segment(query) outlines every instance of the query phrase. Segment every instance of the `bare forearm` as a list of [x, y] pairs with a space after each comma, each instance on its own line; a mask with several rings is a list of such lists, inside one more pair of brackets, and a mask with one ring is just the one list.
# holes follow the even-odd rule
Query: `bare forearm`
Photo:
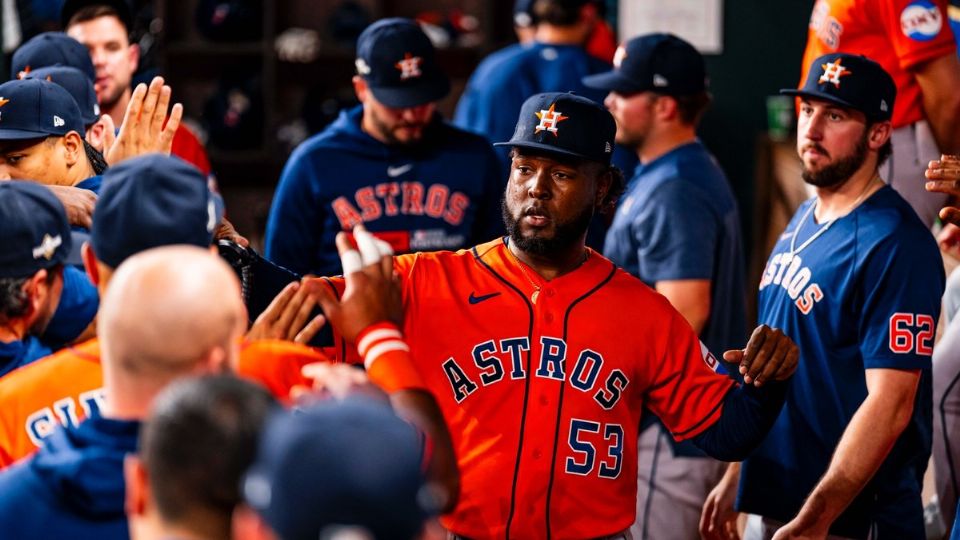
[[842, 436], [826, 473], [811, 493], [798, 515], [797, 520], [814, 530], [827, 531], [833, 522], [842, 513], [874, 475], [890, 451], [909, 421], [912, 411], [912, 400], [898, 410], [899, 401], [886, 399], [877, 392], [867, 398], [856, 413]]
[[960, 118], [960, 99], [952, 97], [938, 100], [932, 103], [926, 103], [935, 100], [925, 98], [924, 109], [938, 147], [942, 153], [957, 153], [960, 149], [960, 130], [956, 130], [956, 120]]

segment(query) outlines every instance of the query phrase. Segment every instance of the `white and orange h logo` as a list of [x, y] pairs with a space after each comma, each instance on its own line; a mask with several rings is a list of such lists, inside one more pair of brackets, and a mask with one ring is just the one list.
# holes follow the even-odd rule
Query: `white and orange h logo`
[[422, 62], [422, 58], [418, 56], [414, 56], [410, 53], [406, 53], [404, 58], [396, 63], [395, 67], [401, 71], [401, 80], [405, 80], [418, 77], [422, 75], [420, 68]]
[[555, 111], [555, 104], [552, 104], [548, 110], [541, 110], [535, 114], [539, 118], [540, 122], [535, 129], [535, 134], [545, 130], [552, 133], [556, 136], [558, 136], [558, 124], [570, 117], [564, 117], [560, 111]]
[[818, 81], [818, 83], [823, 83], [825, 82], [834, 84], [838, 89], [840, 85], [840, 78], [852, 74], [849, 69], [841, 65], [841, 58], [837, 58], [835, 62], [829, 62], [821, 65], [823, 72]]

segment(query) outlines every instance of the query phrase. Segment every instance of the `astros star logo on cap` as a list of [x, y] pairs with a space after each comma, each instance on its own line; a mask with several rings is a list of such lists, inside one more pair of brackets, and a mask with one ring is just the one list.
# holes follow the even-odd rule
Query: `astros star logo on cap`
[[852, 71], [841, 65], [841, 59], [839, 58], [834, 62], [828, 62], [821, 65], [823, 72], [818, 81], [820, 83], [828, 82], [834, 84], [836, 88], [840, 87], [840, 77], [851, 75]]
[[421, 76], [420, 65], [422, 61], [422, 58], [418, 56], [414, 56], [410, 53], [406, 53], [404, 58], [396, 63], [395, 67], [401, 71], [401, 80], [404, 80]]
[[552, 133], [556, 136], [558, 136], [558, 124], [570, 117], [563, 116], [561, 112], [555, 110], [555, 104], [551, 104], [548, 110], [541, 110], [534, 114], [541, 120], [535, 129], [535, 133], [545, 130]]

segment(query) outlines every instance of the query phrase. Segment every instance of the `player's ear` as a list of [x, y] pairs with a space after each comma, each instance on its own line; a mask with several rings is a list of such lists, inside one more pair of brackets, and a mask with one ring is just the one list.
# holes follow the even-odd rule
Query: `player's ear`
[[148, 506], [149, 478], [145, 467], [139, 457], [133, 454], [128, 454], [124, 460], [125, 499], [124, 506], [126, 514], [131, 517], [140, 516], [144, 514]]
[[868, 129], [868, 143], [871, 150], [879, 150], [889, 139], [892, 134], [892, 126], [891, 122], [887, 121], [885, 122], [877, 122], [871, 125]]
[[81, 248], [81, 256], [84, 268], [88, 277], [89, 277], [94, 286], [100, 286], [100, 274], [96, 258], [89, 242], [84, 242]]
[[355, 75], [352, 79], [352, 82], [357, 99], [362, 103], [366, 102], [365, 101], [368, 90], [368, 86], [365, 80], [359, 75]]
[[62, 143], [65, 161], [68, 166], [73, 166], [81, 160], [81, 156], [85, 156], [84, 139], [75, 131], [69, 131], [62, 139]]

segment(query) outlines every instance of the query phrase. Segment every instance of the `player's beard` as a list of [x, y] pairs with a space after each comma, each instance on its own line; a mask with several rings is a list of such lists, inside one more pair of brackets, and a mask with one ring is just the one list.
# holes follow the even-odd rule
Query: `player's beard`
[[[839, 185], [848, 180], [863, 164], [866, 159], [868, 150], [868, 136], [866, 130], [851, 155], [838, 160], [816, 172], [807, 170], [805, 166], [802, 171], [802, 179], [807, 183], [820, 188], [827, 188]], [[816, 149], [822, 153], [827, 153], [819, 144]]]
[[[419, 145], [429, 124], [421, 124], [413, 125], [403, 122], [398, 122], [392, 125], [385, 121], [376, 114], [371, 114], [371, 122], [374, 128], [385, 142], [385, 144], [411, 147]], [[396, 132], [399, 129], [407, 126], [420, 128], [419, 134], [408, 140], [403, 140], [397, 137]]]
[[554, 220], [553, 235], [549, 237], [539, 236], [524, 237], [521, 230], [520, 221], [523, 215], [515, 219], [507, 204], [505, 197], [501, 201], [502, 218], [507, 232], [511, 241], [520, 249], [528, 254], [546, 257], [559, 253], [582, 241], [594, 215], [594, 205], [588, 205], [579, 213], [570, 219], [562, 222]]

